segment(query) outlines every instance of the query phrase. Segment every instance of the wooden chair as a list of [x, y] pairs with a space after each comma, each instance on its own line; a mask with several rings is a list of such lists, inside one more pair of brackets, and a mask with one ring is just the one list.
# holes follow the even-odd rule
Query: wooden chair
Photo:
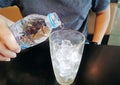
[[18, 7], [16, 6], [8, 6], [10, 7], [0, 8], [0, 14], [15, 22], [20, 19], [22, 18], [21, 12], [20, 11]]

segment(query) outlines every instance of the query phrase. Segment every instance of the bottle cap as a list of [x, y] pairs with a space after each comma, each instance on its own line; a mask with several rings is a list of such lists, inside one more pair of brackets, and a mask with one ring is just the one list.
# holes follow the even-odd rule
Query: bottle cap
[[53, 13], [49, 13], [47, 16], [50, 23], [52, 27], [52, 28], [56, 28], [61, 25], [61, 22], [58, 16], [54, 11]]

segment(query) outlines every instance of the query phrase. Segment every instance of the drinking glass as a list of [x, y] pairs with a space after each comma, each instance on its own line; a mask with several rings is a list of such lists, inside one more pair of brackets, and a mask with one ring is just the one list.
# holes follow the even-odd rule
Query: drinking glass
[[78, 71], [82, 56], [84, 47], [85, 40], [85, 36], [81, 33], [77, 31], [73, 30], [58, 30], [53, 32], [52, 32], [49, 37], [50, 49], [51, 58], [54, 72], [56, 79], [60, 85], [68, 85], [72, 84], [75, 78]]

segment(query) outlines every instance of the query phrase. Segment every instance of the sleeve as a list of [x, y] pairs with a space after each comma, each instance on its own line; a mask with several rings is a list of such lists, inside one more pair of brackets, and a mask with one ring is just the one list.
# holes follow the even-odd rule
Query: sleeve
[[104, 10], [109, 6], [110, 2], [110, 0], [92, 0], [92, 10], [95, 12], [99, 12]]
[[19, 0], [0, 0], [0, 8], [9, 7], [7, 6], [17, 5], [17, 4]]

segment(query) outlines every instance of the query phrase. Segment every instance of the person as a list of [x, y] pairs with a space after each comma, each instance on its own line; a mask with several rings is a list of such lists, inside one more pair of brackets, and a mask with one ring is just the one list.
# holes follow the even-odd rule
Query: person
[[[94, 33], [93, 37], [92, 42], [96, 42], [97, 44], [101, 44], [101, 42], [106, 31], [107, 27], [109, 23], [110, 17], [110, 0], [9, 0], [9, 2], [12, 1], [11, 5], [18, 5], [18, 7], [20, 7], [23, 17], [33, 13], [37, 13], [43, 15], [47, 15], [48, 13], [55, 12], [57, 13], [61, 20], [64, 24], [65, 29], [69, 29], [78, 30], [80, 31], [87, 36], [87, 23], [88, 15], [90, 10], [94, 11], [96, 14], [96, 20], [95, 24]], [[10, 61], [11, 58], [15, 58], [17, 53], [18, 53], [21, 51], [20, 47], [16, 41], [14, 37], [8, 27], [12, 24], [15, 23], [2, 16], [1, 14], [0, 19], [0, 61]], [[0, 1], [4, 1], [6, 0], [2, 0]], [[15, 2], [17, 3], [12, 3]]]

